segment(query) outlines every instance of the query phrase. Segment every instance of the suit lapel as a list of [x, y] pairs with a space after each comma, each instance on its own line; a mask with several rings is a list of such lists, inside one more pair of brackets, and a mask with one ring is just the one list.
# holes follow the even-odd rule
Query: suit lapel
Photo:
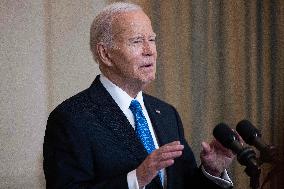
[[[150, 118], [159, 143], [159, 146], [162, 146], [168, 143], [173, 142], [172, 131], [170, 128], [173, 125], [169, 125], [168, 120], [167, 122], [168, 117], [162, 108], [158, 107], [158, 105], [150, 100], [150, 99], [147, 95], [143, 95], [144, 103]], [[172, 167], [168, 167], [170, 168], [166, 168], [167, 178], [167, 187], [170, 188], [172, 184], [172, 180], [174, 179], [172, 169]], [[160, 181], [156, 179], [156, 182]]]
[[127, 118], [116, 103], [111, 96], [103, 86], [100, 81], [98, 75], [90, 88], [90, 95], [94, 103], [98, 105], [96, 112], [99, 112], [101, 121], [103, 125], [109, 127], [114, 134], [133, 155], [134, 158], [139, 162], [143, 161], [147, 155], [147, 153], [144, 147], [136, 136], [133, 128], [129, 122]]
[[[97, 107], [94, 106], [94, 111], [99, 113], [103, 124], [111, 129], [115, 136], [119, 138], [131, 153], [138, 163], [140, 163], [146, 158], [148, 154], [143, 145], [136, 136], [135, 132], [128, 120], [124, 114], [116, 103], [111, 96], [103, 86], [100, 81], [98, 75], [90, 88], [90, 96], [94, 103]], [[147, 104], [147, 99], [145, 105], [148, 112], [155, 131], [157, 135], [159, 144], [162, 145], [167, 143], [167, 136], [162, 127], [163, 124], [159, 124], [162, 122], [162, 118], [160, 118], [155, 114], [159, 114], [151, 104]], [[158, 185], [162, 189], [162, 186], [158, 176], [154, 177], [154, 183]]]
[[[162, 146], [167, 143], [167, 134], [164, 128], [163, 127], [163, 117], [162, 113], [158, 107], [156, 107], [156, 105], [151, 103], [149, 99], [143, 93], [143, 96], [144, 104], [147, 110], [149, 116], [158, 141], [159, 146]], [[162, 185], [158, 176], [154, 180], [155, 183], [159, 185], [160, 188], [162, 188]]]
[[167, 132], [167, 126], [168, 124], [166, 120], [165, 119], [167, 115], [163, 114], [163, 111], [155, 104], [151, 103], [151, 102], [146, 95], [143, 95], [144, 103], [150, 118], [153, 127], [156, 134], [159, 145], [160, 146], [161, 146], [173, 141], [169, 141], [169, 139], [172, 138], [168, 135], [171, 133]]

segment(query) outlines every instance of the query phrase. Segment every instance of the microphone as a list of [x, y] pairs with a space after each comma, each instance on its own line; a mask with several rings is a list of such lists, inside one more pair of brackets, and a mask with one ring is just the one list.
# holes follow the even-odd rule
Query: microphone
[[232, 131], [232, 129], [225, 124], [224, 123], [220, 123], [214, 128], [213, 133], [214, 137], [225, 147], [232, 150], [233, 152], [237, 154], [237, 159], [241, 165], [247, 166], [250, 169], [258, 169], [258, 165], [256, 159], [256, 154], [252, 148], [247, 147], [243, 147], [243, 145], [239, 142], [237, 134]]
[[275, 146], [268, 145], [264, 143], [261, 139], [261, 131], [256, 128], [247, 120], [242, 120], [237, 124], [236, 129], [237, 131], [246, 143], [255, 147], [260, 151], [260, 160], [263, 162], [271, 162], [276, 160], [277, 152], [277, 150]]

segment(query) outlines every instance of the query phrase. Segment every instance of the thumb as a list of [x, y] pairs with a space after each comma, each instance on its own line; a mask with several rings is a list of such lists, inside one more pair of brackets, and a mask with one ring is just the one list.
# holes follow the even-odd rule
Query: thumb
[[203, 142], [201, 143], [202, 147], [202, 150], [204, 154], [206, 154], [210, 153], [211, 149], [209, 144], [205, 142]]

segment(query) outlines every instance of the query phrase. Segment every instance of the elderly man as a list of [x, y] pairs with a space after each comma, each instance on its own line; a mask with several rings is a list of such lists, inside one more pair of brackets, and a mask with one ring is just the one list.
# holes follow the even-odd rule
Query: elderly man
[[155, 79], [156, 63], [157, 54], [155, 40], [156, 36], [152, 29], [151, 22], [147, 16], [139, 6], [127, 3], [117, 3], [107, 6], [95, 19], [91, 28], [91, 50], [98, 64], [102, 74], [98, 76], [89, 88], [65, 101], [50, 114], [47, 124], [44, 145], [44, 169], [46, 180], [46, 188], [62, 188], [110, 189], [134, 189], [139, 188], [154, 189], [163, 188], [172, 189], [195, 188], [226, 188], [233, 187], [225, 169], [231, 162], [233, 157], [232, 153], [226, 150], [218, 143], [214, 141], [209, 144], [202, 142], [203, 150], [201, 156], [202, 165], [198, 168], [193, 154], [184, 137], [182, 123], [176, 110], [170, 105], [144, 93], [142, 91], [149, 83]]

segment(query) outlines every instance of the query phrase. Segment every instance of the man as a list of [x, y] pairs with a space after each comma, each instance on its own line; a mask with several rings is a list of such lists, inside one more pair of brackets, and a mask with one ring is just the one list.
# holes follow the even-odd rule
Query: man
[[155, 41], [156, 36], [152, 29], [151, 22], [139, 6], [127, 3], [115, 3], [105, 8], [95, 19], [91, 28], [91, 50], [98, 64], [102, 74], [96, 78], [92, 85], [87, 89], [65, 101], [50, 114], [47, 125], [44, 144], [44, 169], [47, 188], [75, 188], [110, 189], [114, 188], [131, 189], [141, 188], [152, 189], [164, 188], [171, 189], [196, 188], [227, 188], [232, 186], [225, 169], [231, 163], [233, 156], [231, 152], [225, 149], [214, 140], [210, 145], [204, 142], [201, 154], [202, 167], [198, 168], [193, 154], [184, 137], [182, 123], [176, 110], [170, 105], [144, 93], [142, 91], [155, 77], [157, 55]]

